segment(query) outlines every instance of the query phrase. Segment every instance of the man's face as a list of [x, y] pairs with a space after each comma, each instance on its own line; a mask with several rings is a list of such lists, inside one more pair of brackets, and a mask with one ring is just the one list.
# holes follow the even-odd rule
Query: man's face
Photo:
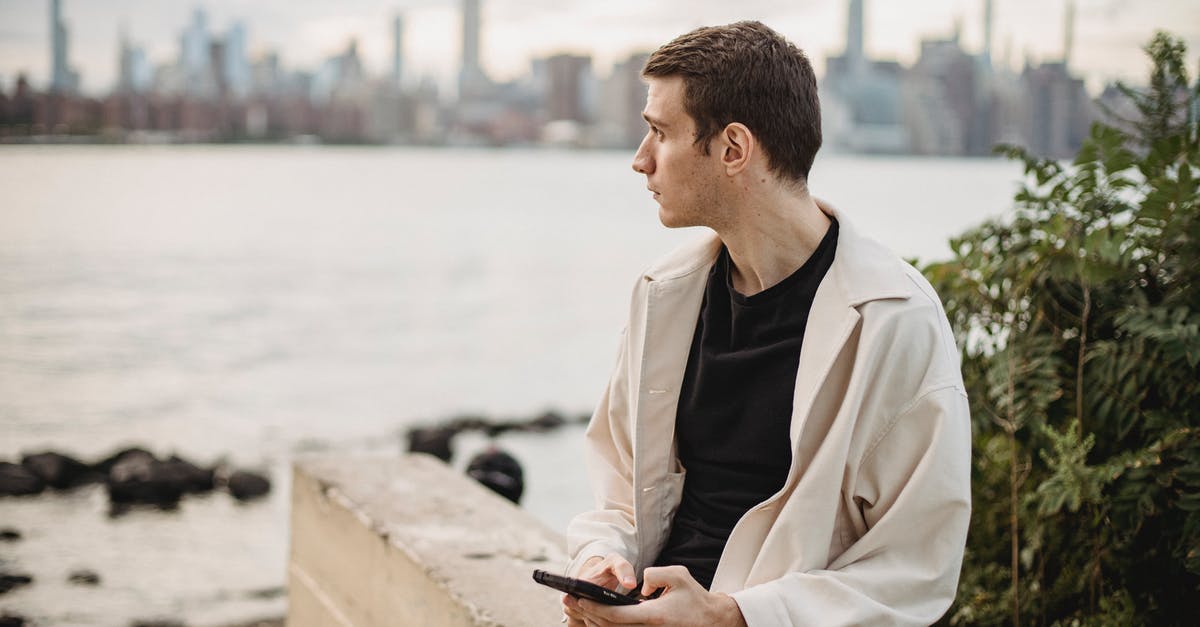
[[711, 226], [719, 206], [718, 195], [721, 174], [719, 157], [715, 153], [705, 156], [700, 146], [694, 144], [695, 124], [683, 107], [684, 83], [681, 77], [648, 78], [648, 96], [643, 116], [647, 121], [649, 129], [637, 151], [632, 166], [634, 170], [646, 176], [648, 188], [654, 193], [654, 199], [660, 204], [659, 215], [662, 224], [671, 228], [702, 225]]

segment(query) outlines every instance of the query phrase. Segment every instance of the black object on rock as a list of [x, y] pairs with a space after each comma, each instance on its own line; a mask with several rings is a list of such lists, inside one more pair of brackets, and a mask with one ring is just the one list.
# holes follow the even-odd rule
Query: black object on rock
[[9, 462], [0, 462], [0, 496], [21, 496], [38, 494], [44, 489], [45, 483], [21, 464], [16, 464]]
[[56, 489], [67, 489], [90, 483], [97, 482], [103, 480], [103, 475], [94, 471], [90, 466], [72, 457], [55, 452], [49, 451], [24, 456], [21, 462], [23, 466], [49, 486]]
[[271, 485], [269, 479], [262, 475], [245, 471], [235, 471], [228, 478], [226, 483], [230, 494], [240, 501], [244, 501], [264, 496], [270, 491]]
[[517, 504], [523, 492], [523, 471], [518, 461], [511, 455], [493, 446], [472, 458], [467, 466], [466, 473], [470, 476], [495, 492]]
[[6, 593], [17, 587], [31, 584], [33, 580], [32, 576], [28, 575], [8, 573], [0, 573], [0, 594]]
[[79, 585], [98, 585], [100, 582], [100, 576], [92, 570], [78, 570], [71, 572], [67, 580], [71, 583]]
[[452, 455], [451, 441], [458, 431], [449, 427], [425, 427], [408, 430], [408, 451], [413, 452], [430, 454], [446, 462], [450, 462]]
[[0, 614], [0, 627], [24, 627], [28, 624], [27, 619], [23, 616], [6, 611], [2, 614]]
[[185, 627], [185, 623], [181, 621], [170, 619], [144, 619], [140, 620], [137, 620], [131, 623], [131, 627]]
[[0, 531], [0, 541], [10, 542], [14, 542], [22, 539], [22, 535], [17, 529], [6, 527]]

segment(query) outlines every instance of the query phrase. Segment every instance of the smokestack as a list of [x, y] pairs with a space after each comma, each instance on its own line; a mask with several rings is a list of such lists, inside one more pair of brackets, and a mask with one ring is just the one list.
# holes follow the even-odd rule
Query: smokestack
[[993, 18], [993, 0], [984, 0], [984, 40], [983, 55], [985, 66], [991, 69], [992, 64]]
[[1063, 59], [1064, 68], [1069, 66], [1070, 55], [1073, 45], [1075, 11], [1075, 5], [1074, 0], [1067, 0], [1065, 16], [1065, 25]]

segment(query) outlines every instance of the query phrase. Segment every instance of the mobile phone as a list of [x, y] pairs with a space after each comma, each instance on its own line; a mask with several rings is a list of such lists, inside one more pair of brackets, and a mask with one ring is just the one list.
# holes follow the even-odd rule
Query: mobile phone
[[605, 588], [594, 583], [578, 579], [557, 575], [541, 570], [534, 570], [533, 575], [534, 581], [574, 596], [587, 599], [607, 605], [632, 605], [640, 602], [636, 593], [632, 595], [624, 594]]

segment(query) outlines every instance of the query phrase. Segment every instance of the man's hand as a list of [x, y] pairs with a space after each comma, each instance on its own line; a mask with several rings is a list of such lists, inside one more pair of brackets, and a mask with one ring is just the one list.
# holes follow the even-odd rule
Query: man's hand
[[[633, 567], [625, 558], [615, 553], [611, 553], [606, 557], [602, 558], [598, 556], [591, 558], [585, 562], [577, 578], [594, 583], [610, 589], [633, 589], [637, 584]], [[570, 595], [563, 595], [564, 614], [569, 618], [568, 627], [584, 627], [587, 623], [583, 622], [583, 617], [568, 604], [568, 600], [573, 599]]]
[[666, 588], [659, 598], [628, 606], [610, 606], [583, 599], [564, 597], [564, 604], [572, 621], [572, 626], [607, 627], [614, 625], [676, 625], [735, 626], [744, 627], [746, 623], [736, 602], [729, 595], [708, 592], [693, 579], [687, 569], [681, 566], [653, 567], [645, 570], [642, 594], [647, 595], [660, 588]]

